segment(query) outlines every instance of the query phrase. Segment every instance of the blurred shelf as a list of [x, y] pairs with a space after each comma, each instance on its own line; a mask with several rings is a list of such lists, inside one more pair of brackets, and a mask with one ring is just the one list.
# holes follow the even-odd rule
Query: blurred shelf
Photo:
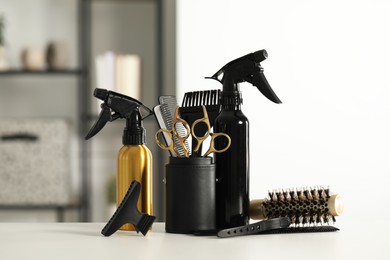
[[11, 205], [4, 204], [0, 204], [0, 210], [23, 210], [27, 209], [40, 210], [49, 209], [47, 210], [56, 209], [78, 209], [82, 206], [78, 203], [74, 203], [76, 204], [62, 204], [64, 205], [56, 204], [9, 204]]
[[83, 73], [83, 70], [81, 69], [75, 69], [55, 70], [49, 70], [33, 71], [25, 70], [13, 69], [9, 69], [11, 70], [4, 71], [0, 71], [0, 76], [9, 76], [16, 75], [20, 76], [25, 75], [70, 75], [79, 75]]

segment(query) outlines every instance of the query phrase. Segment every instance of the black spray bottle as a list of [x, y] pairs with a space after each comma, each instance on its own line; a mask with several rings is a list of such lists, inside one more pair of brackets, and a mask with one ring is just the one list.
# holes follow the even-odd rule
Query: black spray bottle
[[[216, 153], [216, 175], [217, 179], [216, 196], [216, 213], [217, 217], [216, 222], [218, 229], [230, 228], [238, 226], [247, 225], [249, 220], [249, 122], [247, 118], [241, 110], [242, 98], [239, 83], [244, 82], [248, 82], [257, 87], [260, 92], [270, 100], [276, 103], [282, 103], [271, 88], [264, 75], [260, 62], [264, 61], [267, 57], [267, 53], [264, 49], [256, 52], [245, 55], [228, 63], [210, 78], [218, 81], [223, 84], [223, 89], [221, 95], [221, 112], [215, 121], [214, 127], [216, 132], [223, 132], [227, 134], [231, 137], [231, 147], [225, 153]], [[225, 138], [216, 139], [216, 148], [225, 147]]]
[[[126, 118], [126, 126], [123, 132], [123, 136], [122, 140], [123, 146], [118, 152], [117, 161], [117, 206], [120, 205], [130, 186], [133, 181], [138, 181], [142, 186], [140, 195], [137, 204], [137, 208], [142, 212], [152, 215], [152, 155], [149, 149], [146, 147], [145, 130], [142, 125], [142, 120], [153, 114], [151, 110], [145, 106], [140, 101], [116, 92], [96, 88], [93, 95], [104, 102], [101, 106], [102, 110], [98, 120], [87, 134], [86, 139], [93, 137], [96, 134], [105, 126], [107, 122], [111, 122], [119, 118]], [[135, 230], [134, 226], [130, 224], [125, 224], [119, 229], [124, 230]]]

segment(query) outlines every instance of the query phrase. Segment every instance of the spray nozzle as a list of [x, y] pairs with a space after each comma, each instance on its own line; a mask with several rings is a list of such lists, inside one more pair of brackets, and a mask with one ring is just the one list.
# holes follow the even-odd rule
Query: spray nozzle
[[237, 92], [238, 88], [237, 84], [243, 82], [248, 82], [257, 87], [260, 92], [270, 100], [276, 103], [281, 103], [281, 101], [273, 91], [263, 73], [264, 70], [261, 66], [260, 62], [261, 62], [268, 58], [268, 53], [264, 50], [259, 50], [259, 51], [252, 53], [246, 55], [236, 59], [228, 63], [219, 70], [212, 76], [207, 78], [216, 80], [223, 84], [223, 90], [222, 94], [226, 94], [230, 92]]
[[102, 89], [96, 88], [94, 91], [93, 95], [97, 98], [103, 101], [107, 101], [105, 100], [107, 99], [109, 95], [109, 91], [105, 89]]
[[103, 89], [95, 88], [93, 95], [97, 98], [103, 101], [101, 107], [101, 111], [98, 119], [90, 130], [85, 138], [87, 140], [95, 135], [105, 126], [107, 122], [112, 122], [119, 118], [125, 118], [129, 121], [134, 119], [132, 119], [133, 112], [137, 112], [137, 120], [139, 115], [139, 120], [142, 120], [154, 113], [151, 110], [136, 99], [130, 97], [116, 92]]

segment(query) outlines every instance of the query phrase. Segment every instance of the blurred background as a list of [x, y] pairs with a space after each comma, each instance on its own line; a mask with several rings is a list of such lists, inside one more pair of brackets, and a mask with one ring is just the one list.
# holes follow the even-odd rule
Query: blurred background
[[[110, 123], [93, 139], [85, 142], [84, 137], [97, 119], [100, 111], [100, 104], [93, 96], [93, 89], [100, 87], [122, 92], [137, 90], [130, 94], [151, 108], [158, 103], [156, 98], [164, 93], [175, 94], [175, 5], [175, 1], [145, 1], [33, 0], [3, 0], [0, 5], [2, 37], [0, 56], [0, 117], [0, 133], [2, 140], [0, 147], [1, 168], [0, 173], [0, 221], [107, 221], [112, 214], [112, 206], [115, 199], [116, 156], [122, 144], [122, 132], [126, 122], [120, 120]], [[148, 147], [153, 151], [154, 163], [154, 205], [157, 216], [163, 216], [163, 170], [166, 154], [157, 149], [153, 137], [158, 125], [152, 117], [144, 122], [147, 131]], [[120, 70], [132, 74], [136, 80], [117, 76]], [[130, 80], [132, 85], [124, 89], [118, 85]]]
[[[293, 1], [217, 0], [211, 1], [157, 0], [1, 0], [0, 8], [0, 221], [83, 221], [106, 222], [112, 213], [112, 192], [115, 188], [116, 156], [120, 147], [124, 122], [119, 120], [108, 124], [97, 136], [87, 142], [83, 138], [97, 118], [99, 105], [92, 96], [94, 88], [101, 87], [123, 92], [138, 89], [132, 94], [149, 107], [155, 106], [159, 95], [176, 95], [180, 105], [184, 92], [221, 88], [220, 83], [206, 79], [232, 59], [265, 48], [270, 57], [262, 63], [268, 81], [283, 103], [279, 105], [270, 102], [251, 84], [241, 84], [244, 103], [242, 108], [250, 123], [250, 195], [251, 199], [264, 198], [270, 189], [318, 186], [325, 186], [344, 197], [345, 213], [337, 220], [341, 223], [349, 219], [385, 218], [390, 210], [384, 206], [389, 197], [387, 187], [390, 168], [387, 158], [390, 145], [390, 80], [388, 76], [390, 55], [390, 37], [388, 31], [390, 3], [381, 0], [339, 1]], [[153, 118], [145, 121], [149, 147], [152, 151], [154, 161], [153, 184], [154, 211], [160, 221], [164, 221], [164, 165], [169, 154], [156, 148], [153, 138], [157, 125]], [[136, 75], [135, 85], [129, 89], [118, 84], [129, 79], [119, 77], [113, 67]], [[373, 211], [361, 215], [363, 204]]]

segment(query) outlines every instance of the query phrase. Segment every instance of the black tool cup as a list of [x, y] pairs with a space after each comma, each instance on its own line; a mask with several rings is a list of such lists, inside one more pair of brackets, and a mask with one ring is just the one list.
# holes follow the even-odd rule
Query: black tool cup
[[216, 182], [215, 165], [212, 161], [212, 157], [192, 157], [188, 158], [178, 157], [170, 157], [169, 163], [166, 166], [166, 232], [173, 233], [189, 234], [212, 230], [216, 230], [215, 199], [216, 194], [215, 190]]

